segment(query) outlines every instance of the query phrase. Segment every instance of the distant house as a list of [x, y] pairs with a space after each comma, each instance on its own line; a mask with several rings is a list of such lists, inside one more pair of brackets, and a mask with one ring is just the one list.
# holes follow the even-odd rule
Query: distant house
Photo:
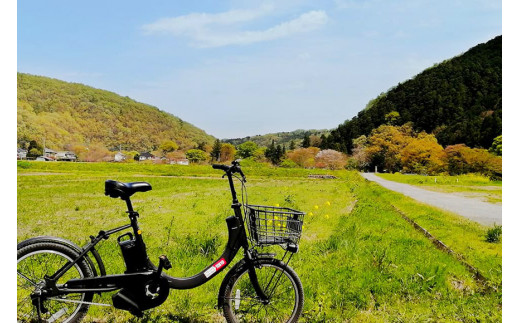
[[173, 159], [175, 160], [171, 160], [170, 163], [171, 164], [185, 165], [189, 165], [189, 160], [187, 159]]
[[59, 151], [57, 152], [56, 152], [55, 156], [54, 156], [56, 160], [61, 161], [76, 161], [77, 159], [77, 157], [73, 152], [69, 151]]
[[18, 160], [27, 159], [27, 150], [20, 148], [18, 148], [17, 151], [17, 158]]
[[139, 154], [139, 161], [150, 160], [156, 159], [154, 158], [156, 157], [152, 154], [148, 152], [143, 152]]
[[118, 152], [117, 152], [114, 157], [114, 161], [116, 162], [120, 162], [125, 160], [126, 159], [126, 155], [122, 154], [124, 153]]
[[57, 155], [57, 152], [51, 149], [47, 148], [46, 149], [45, 147], [43, 156], [51, 159], [55, 159], [56, 153]]

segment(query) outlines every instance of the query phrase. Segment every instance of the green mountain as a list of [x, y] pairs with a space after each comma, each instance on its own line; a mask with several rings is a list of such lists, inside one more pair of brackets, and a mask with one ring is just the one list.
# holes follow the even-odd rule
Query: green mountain
[[285, 145], [288, 148], [292, 140], [298, 148], [306, 136], [315, 136], [317, 141], [321, 136], [329, 134], [330, 130], [306, 130], [298, 129], [298, 130], [287, 132], [270, 133], [270, 134], [250, 136], [242, 138], [228, 139], [224, 139], [221, 141], [225, 142], [230, 143], [236, 146], [247, 141], [251, 141], [255, 142], [258, 146], [262, 146], [266, 147], [270, 145], [274, 139], [275, 144]]
[[100, 143], [111, 149], [116, 149], [146, 151], [155, 150], [164, 140], [172, 140], [178, 143], [180, 149], [188, 149], [194, 147], [203, 142], [210, 144], [216, 139], [200, 129], [176, 117], [153, 106], [137, 102], [127, 97], [123, 97], [111, 92], [94, 88], [80, 84], [67, 82], [40, 76], [18, 73], [17, 77], [18, 97], [17, 109], [18, 113], [18, 128], [17, 139], [19, 147], [26, 147], [28, 142], [34, 140], [41, 144], [45, 139], [45, 146], [52, 149], [68, 149], [74, 145], [88, 145], [92, 143]]
[[[471, 147], [490, 148], [494, 138], [502, 134], [502, 36], [498, 36], [486, 43], [477, 45], [463, 54], [436, 65], [382, 94], [372, 101], [356, 116], [340, 125], [326, 138], [323, 147], [336, 149], [351, 153], [353, 147], [352, 140], [362, 135], [368, 135], [372, 129], [389, 122], [399, 125], [412, 121], [415, 130], [434, 133], [440, 144], [447, 145], [463, 143]], [[398, 112], [398, 116], [394, 113], [389, 115], [389, 112]]]

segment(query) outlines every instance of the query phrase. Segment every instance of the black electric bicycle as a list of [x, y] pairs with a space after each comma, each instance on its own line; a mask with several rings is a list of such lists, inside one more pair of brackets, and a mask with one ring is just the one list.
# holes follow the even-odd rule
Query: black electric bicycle
[[[137, 316], [143, 316], [143, 311], [160, 305], [167, 299], [170, 289], [192, 289], [207, 282], [228, 266], [242, 247], [244, 257], [229, 270], [223, 280], [218, 293], [217, 304], [228, 322], [296, 322], [301, 315], [304, 299], [302, 284], [296, 273], [287, 264], [297, 251], [303, 223], [304, 213], [290, 208], [251, 205], [244, 203], [245, 177], [237, 160], [230, 165], [213, 165], [214, 169], [223, 170], [229, 181], [234, 215], [227, 218], [228, 242], [222, 255], [200, 273], [188, 278], [171, 277], [163, 272], [172, 267], [166, 255], [160, 256], [157, 267], [149, 260], [137, 219], [139, 215], [132, 207], [130, 196], [137, 192], [144, 192], [152, 189], [151, 185], [145, 182], [124, 183], [110, 180], [105, 181], [105, 194], [113, 198], [120, 198], [126, 202], [130, 224], [106, 231], [101, 230], [96, 237], [90, 235], [90, 242], [81, 248], [69, 240], [47, 236], [36, 237], [20, 242], [17, 246], [17, 322], [79, 322], [86, 314], [90, 305], [112, 306], [93, 302], [93, 294], [98, 293], [119, 291], [112, 295], [113, 306], [119, 309], [126, 310]], [[128, 229], [128, 231], [117, 238], [126, 267], [124, 274], [107, 275], [103, 261], [95, 246], [112, 235]], [[285, 251], [282, 259], [276, 259], [275, 254], [258, 252], [264, 245], [280, 245]], [[242, 184], [242, 204], [238, 201], [233, 178], [237, 178]]]

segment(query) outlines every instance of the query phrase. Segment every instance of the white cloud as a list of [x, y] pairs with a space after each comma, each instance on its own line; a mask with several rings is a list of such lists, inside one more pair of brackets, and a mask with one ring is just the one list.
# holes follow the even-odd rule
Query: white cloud
[[218, 47], [232, 45], [242, 45], [288, 37], [294, 34], [308, 32], [316, 29], [328, 22], [328, 15], [323, 11], [309, 11], [292, 20], [286, 21], [272, 27], [263, 30], [247, 31], [238, 30], [228, 27], [235, 25], [252, 21], [267, 15], [272, 11], [272, 6], [264, 6], [254, 10], [233, 10], [221, 13], [214, 14], [200, 13], [194, 13], [182, 16], [170, 18], [163, 18], [153, 23], [142, 26], [143, 30], [149, 33], [168, 33], [177, 36], [183, 36], [192, 40], [192, 45], [199, 47]]

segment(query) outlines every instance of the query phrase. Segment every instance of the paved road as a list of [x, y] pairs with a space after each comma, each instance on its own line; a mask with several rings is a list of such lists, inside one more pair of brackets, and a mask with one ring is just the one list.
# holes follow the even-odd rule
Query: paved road
[[475, 199], [458, 196], [452, 194], [435, 192], [419, 188], [411, 185], [394, 182], [383, 179], [377, 176], [373, 173], [360, 173], [365, 179], [376, 182], [382, 186], [391, 190], [401, 193], [421, 202], [443, 209], [453, 212], [485, 225], [502, 224], [502, 209], [501, 205], [494, 204], [485, 202]]

